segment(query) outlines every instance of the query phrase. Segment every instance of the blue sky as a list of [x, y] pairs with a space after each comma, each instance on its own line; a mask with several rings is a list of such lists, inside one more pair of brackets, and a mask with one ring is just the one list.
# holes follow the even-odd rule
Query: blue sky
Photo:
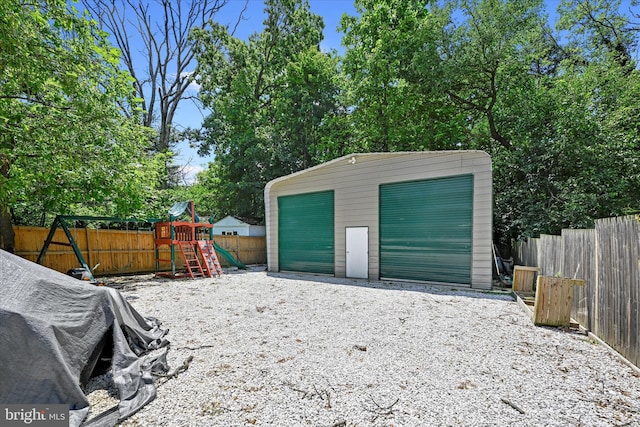
[[[309, 2], [312, 12], [322, 16], [325, 24], [325, 38], [322, 44], [322, 49], [331, 48], [340, 49], [341, 34], [336, 31], [339, 24], [340, 19], [344, 12], [355, 16], [355, 9], [353, 0], [309, 0]], [[265, 17], [263, 10], [263, 0], [250, 0], [248, 8], [244, 15], [246, 17], [239, 25], [235, 35], [240, 38], [245, 39], [252, 33], [262, 31], [262, 23]], [[245, 3], [245, 0], [229, 0], [229, 3], [221, 10], [217, 16], [218, 23], [226, 24], [234, 24]]]

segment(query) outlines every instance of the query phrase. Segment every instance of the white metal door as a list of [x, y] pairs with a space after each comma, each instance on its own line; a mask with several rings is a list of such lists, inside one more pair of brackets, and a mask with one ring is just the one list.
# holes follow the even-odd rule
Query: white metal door
[[368, 227], [346, 227], [346, 276], [350, 278], [368, 278]]

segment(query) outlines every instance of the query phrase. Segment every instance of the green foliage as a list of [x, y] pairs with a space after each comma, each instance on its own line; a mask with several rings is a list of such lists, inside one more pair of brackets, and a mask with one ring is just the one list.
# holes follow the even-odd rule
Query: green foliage
[[215, 24], [211, 31], [194, 31], [191, 38], [195, 41], [202, 100], [213, 112], [205, 119], [204, 132], [200, 135], [202, 152], [215, 151], [215, 163], [201, 178], [200, 185], [205, 186], [217, 204], [215, 212], [258, 218], [263, 218], [263, 188], [268, 180], [308, 167], [323, 159], [330, 147], [330, 141], [321, 137], [331, 122], [324, 120], [325, 116], [336, 110], [336, 100], [339, 90], [336, 74], [337, 62], [333, 55], [319, 52], [323, 24], [321, 18], [311, 13], [307, 1], [274, 0], [266, 2], [264, 30], [251, 36], [247, 42], [232, 37], [224, 27]]
[[637, 46], [637, 23], [631, 22], [630, 17], [620, 14], [621, 0], [591, 0], [587, 1], [569, 0], [564, 0], [558, 5], [559, 18], [556, 26], [560, 30], [568, 31], [569, 44], [582, 58], [586, 62], [599, 62], [611, 60], [621, 67], [631, 69], [633, 68], [631, 51]]
[[351, 117], [356, 134], [354, 151], [405, 151], [447, 149], [455, 149], [464, 138], [464, 118], [445, 99], [445, 94], [434, 85], [436, 66], [440, 58], [433, 40], [436, 34], [442, 30], [448, 16], [428, 11], [429, 1], [386, 0], [382, 1], [360, 0], [355, 2], [359, 16], [343, 16], [340, 27], [345, 33], [343, 43], [347, 49], [342, 69], [347, 80], [349, 103], [353, 110]]
[[[577, 38], [572, 38], [572, 49], [558, 65], [557, 74], [540, 79], [532, 98], [537, 100], [535, 109], [522, 111], [514, 129], [522, 137], [518, 148], [509, 152], [494, 153], [494, 178], [496, 205], [494, 227], [504, 241], [547, 233], [558, 234], [564, 228], [591, 228], [595, 219], [630, 213], [637, 210], [639, 197], [638, 132], [638, 70], [601, 48], [599, 56], [594, 56], [595, 51], [583, 52], [575, 49]], [[517, 103], [506, 105], [517, 114]], [[580, 14], [579, 8], [564, 11], [571, 14]], [[560, 22], [575, 21], [575, 16], [565, 17]]]
[[[141, 113], [132, 97], [131, 77], [118, 68], [118, 51], [109, 45], [105, 36], [95, 24], [69, 9], [65, 0], [26, 3], [18, 0], [9, 0], [0, 3], [0, 163], [3, 167], [0, 176], [0, 207], [5, 212], [12, 210], [16, 221], [32, 223], [36, 217], [42, 223], [48, 214], [72, 214], [79, 206], [92, 207], [96, 212], [123, 216], [134, 214], [143, 208], [157, 178], [157, 163], [144, 153], [150, 138], [149, 130], [136, 124], [136, 116]], [[128, 117], [121, 114], [120, 105], [130, 105]]]
[[326, 119], [331, 114], [336, 113], [339, 84], [337, 80], [337, 60], [334, 55], [321, 53], [315, 45], [299, 53], [285, 68], [282, 89], [273, 100], [274, 118], [273, 129], [274, 141], [273, 149], [276, 158], [281, 164], [280, 169], [291, 172], [307, 168], [326, 159], [325, 148], [322, 142], [322, 135], [328, 126]]

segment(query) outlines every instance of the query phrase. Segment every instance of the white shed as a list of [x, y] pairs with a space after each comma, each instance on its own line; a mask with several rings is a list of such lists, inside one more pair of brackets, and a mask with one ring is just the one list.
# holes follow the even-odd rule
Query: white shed
[[232, 216], [228, 216], [213, 224], [213, 231], [214, 235], [228, 235], [251, 236], [265, 236], [266, 232], [266, 227], [261, 225], [253, 225], [238, 219]]
[[453, 285], [484, 289], [491, 288], [492, 270], [492, 172], [490, 155], [481, 151], [445, 151], [350, 154], [299, 172], [270, 181], [265, 188], [268, 271], [296, 271], [366, 279], [389, 279]]

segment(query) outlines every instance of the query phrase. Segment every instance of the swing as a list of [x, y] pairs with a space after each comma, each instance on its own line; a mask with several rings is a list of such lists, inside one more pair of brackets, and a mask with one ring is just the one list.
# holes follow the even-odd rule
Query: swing
[[114, 257], [113, 242], [112, 244], [113, 237], [111, 233], [110, 222], [106, 222], [107, 230], [107, 239], [109, 247], [108, 248], [109, 259], [110, 261], [108, 265], [110, 265], [109, 271], [117, 271], [117, 266]]
[[[85, 281], [92, 281], [92, 274], [83, 267], [81, 268], [72, 268], [67, 271], [66, 274], [77, 279]], [[74, 219], [73, 226], [73, 232], [72, 236], [75, 241], [78, 242], [78, 234], [77, 229], [78, 221]], [[88, 237], [87, 239], [87, 254], [88, 252]]]
[[127, 263], [122, 269], [123, 271], [132, 269], [131, 268], [131, 237], [129, 231], [129, 223], [128, 220], [125, 224], [125, 231], [127, 250]]
[[[112, 261], [114, 256], [117, 262], [112, 262], [113, 266], [113, 271], [119, 274], [124, 273], [129, 270], [131, 266], [129, 234], [129, 228], [128, 226], [129, 222], [125, 220], [125, 229], [123, 230], [118, 226], [117, 232], [112, 235], [109, 240], [110, 244], [110, 248], [112, 259]], [[126, 243], [125, 242], [126, 247], [122, 245], [122, 238], [118, 239], [118, 244], [115, 253], [112, 251], [111, 244], [113, 238], [120, 235], [123, 231], [124, 232]], [[127, 262], [124, 266], [120, 267], [120, 263], [122, 262], [122, 253], [126, 250], [127, 257]]]
[[[92, 272], [98, 268], [102, 263], [102, 259], [103, 249], [100, 242], [100, 237], [101, 231], [99, 226], [95, 222], [93, 225], [93, 229], [95, 232], [95, 243], [96, 243], [93, 256], [94, 265], [92, 268]], [[89, 241], [87, 241], [87, 245], [89, 245]], [[97, 256], [96, 254], [97, 251]]]
[[[90, 276], [90, 280], [93, 280], [92, 271], [102, 264], [102, 273], [121, 273], [127, 270], [131, 271], [132, 264], [136, 261], [131, 255], [132, 250], [140, 250], [140, 233], [139, 220], [135, 218], [131, 219], [125, 219], [114, 217], [74, 216], [56, 215], [36, 262], [41, 265], [51, 244], [71, 247], [79, 263]], [[89, 260], [96, 265], [91, 269], [86, 262], [82, 253], [76, 243], [78, 235], [77, 229], [82, 223], [86, 223], [85, 232], [87, 241], [86, 251], [89, 252], [90, 246], [89, 234], [86, 230], [91, 222], [95, 223], [96, 239], [93, 252], [88, 254], [95, 259]], [[124, 232], [127, 240], [126, 247], [118, 242], [118, 248], [114, 248], [115, 243], [110, 240], [122, 236], [111, 235], [111, 222], [119, 224], [126, 223], [124, 228], [120, 225], [119, 231]], [[68, 242], [53, 241], [58, 227], [63, 229]], [[136, 227], [136, 249], [131, 239], [129, 223]], [[117, 258], [126, 251], [126, 266], [120, 268], [117, 263], [124, 261]], [[108, 242], [104, 247], [100, 239], [100, 235], [103, 231], [107, 233]], [[66, 221], [74, 221], [72, 232]], [[146, 220], [145, 222], [152, 223], [156, 220]], [[139, 270], [141, 266], [137, 266], [135, 270]]]
[[[135, 235], [135, 245], [132, 245], [133, 236], [129, 227], [129, 222], [127, 221], [126, 225], [127, 247], [127, 265], [124, 267], [131, 272], [134, 261], [132, 259], [132, 251], [134, 250], [138, 253], [140, 250], [140, 225], [138, 221], [132, 221], [132, 226], [135, 227], [136, 234]], [[132, 269], [136, 272], [140, 267]]]

